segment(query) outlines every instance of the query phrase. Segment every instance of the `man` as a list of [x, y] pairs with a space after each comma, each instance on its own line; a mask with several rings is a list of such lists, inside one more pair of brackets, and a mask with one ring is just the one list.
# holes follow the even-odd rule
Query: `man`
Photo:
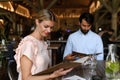
[[105, 61], [108, 54], [108, 46], [109, 44], [113, 44], [114, 42], [114, 38], [113, 33], [114, 35], [114, 30], [110, 28], [111, 29], [106, 30], [108, 31], [104, 33], [101, 37], [103, 42], [104, 50], [104, 59]]
[[108, 43], [109, 44], [113, 43], [114, 39], [113, 34], [114, 34], [114, 30], [112, 29], [108, 29], [107, 32], [104, 33], [101, 37], [103, 42], [103, 46], [106, 47], [108, 47]]
[[77, 56], [73, 54], [74, 52], [78, 53], [82, 55], [83, 54], [89, 54], [102, 53], [98, 55], [97, 56], [97, 60], [103, 60], [103, 45], [101, 37], [97, 34], [92, 31], [91, 30], [92, 25], [93, 27], [94, 18], [92, 14], [88, 13], [83, 13], [79, 18], [79, 22], [80, 28], [79, 30], [71, 34], [68, 38], [65, 49], [64, 54], [64, 56], [63, 56], [65, 60], [75, 60]]

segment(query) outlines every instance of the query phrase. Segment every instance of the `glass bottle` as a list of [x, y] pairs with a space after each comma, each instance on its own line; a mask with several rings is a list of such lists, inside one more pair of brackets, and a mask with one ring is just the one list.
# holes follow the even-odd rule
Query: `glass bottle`
[[120, 69], [119, 64], [118, 57], [116, 53], [116, 45], [114, 44], [109, 44], [108, 49], [108, 54], [106, 60], [105, 64], [106, 62], [105, 66], [106, 64], [105, 71], [106, 77], [108, 80], [111, 79], [115, 79], [119, 76], [117, 76], [119, 73], [119, 69], [120, 71], [119, 67]]
[[5, 44], [5, 39], [2, 39], [2, 45], [3, 51], [7, 51], [6, 42]]

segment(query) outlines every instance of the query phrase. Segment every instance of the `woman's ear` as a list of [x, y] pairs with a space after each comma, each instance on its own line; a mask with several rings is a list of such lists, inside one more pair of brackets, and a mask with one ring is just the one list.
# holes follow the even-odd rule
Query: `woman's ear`
[[37, 19], [35, 19], [35, 24], [38, 25], [39, 24], [39, 20]]

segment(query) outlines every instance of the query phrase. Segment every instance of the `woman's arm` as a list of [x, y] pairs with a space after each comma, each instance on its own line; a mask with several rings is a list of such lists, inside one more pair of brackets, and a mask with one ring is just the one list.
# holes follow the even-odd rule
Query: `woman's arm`
[[32, 76], [31, 72], [32, 64], [33, 64], [31, 60], [25, 56], [23, 55], [20, 60], [21, 69], [22, 75], [22, 80], [47, 80], [55, 78], [66, 74], [72, 70], [72, 68], [68, 69], [69, 70], [60, 69], [56, 71], [49, 75], [33, 76]]

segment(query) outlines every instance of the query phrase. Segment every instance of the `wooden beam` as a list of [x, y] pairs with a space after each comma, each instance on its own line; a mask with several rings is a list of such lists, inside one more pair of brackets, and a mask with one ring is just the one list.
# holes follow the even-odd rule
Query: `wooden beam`
[[44, 1], [42, 0], [40, 0], [40, 8], [43, 9], [44, 9]]
[[30, 7], [35, 11], [37, 11], [37, 9], [35, 5], [33, 5], [33, 3], [29, 0], [24, 0], [25, 3], [29, 4]]
[[108, 11], [112, 13], [112, 7], [111, 6], [107, 4], [106, 0], [99, 0], [107, 9]]
[[50, 9], [57, 1], [58, 0], [53, 0], [47, 7], [46, 9]]

